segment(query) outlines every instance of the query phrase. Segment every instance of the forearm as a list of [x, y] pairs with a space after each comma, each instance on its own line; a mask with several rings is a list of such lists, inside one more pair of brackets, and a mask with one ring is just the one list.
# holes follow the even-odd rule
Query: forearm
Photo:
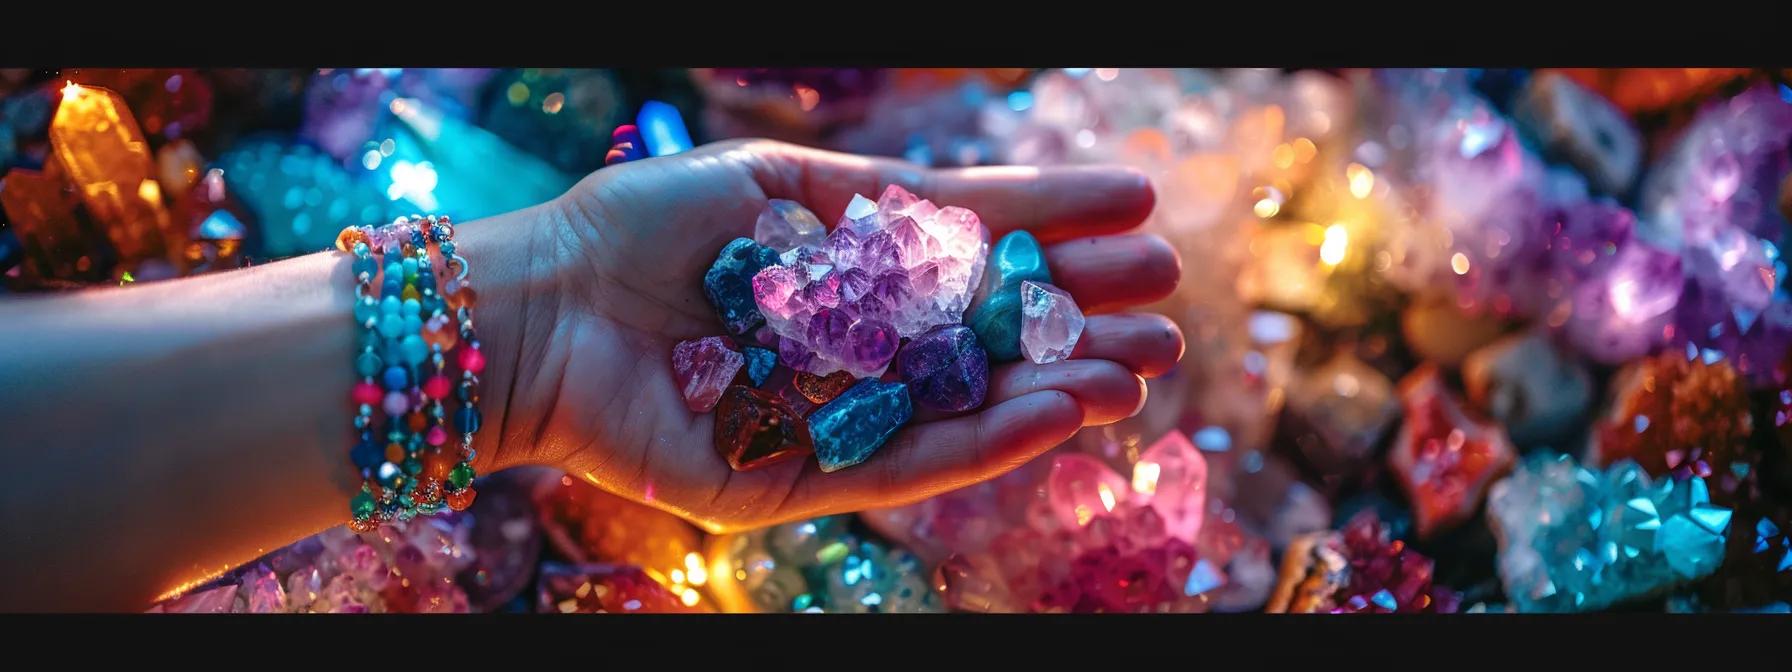
[[[0, 442], [0, 610], [138, 610], [161, 595], [347, 520], [349, 497], [359, 489], [359, 475], [348, 460], [353, 414], [348, 400], [357, 335], [351, 316], [353, 285], [348, 256], [325, 252], [241, 271], [138, 287], [0, 304], [0, 406], [9, 415]], [[474, 441], [478, 451], [492, 456], [502, 425], [528, 285], [527, 237], [534, 231], [535, 210], [458, 226], [457, 240], [482, 298], [474, 313], [489, 363], [480, 391], [487, 424]], [[497, 466], [482, 458], [481, 471]]]

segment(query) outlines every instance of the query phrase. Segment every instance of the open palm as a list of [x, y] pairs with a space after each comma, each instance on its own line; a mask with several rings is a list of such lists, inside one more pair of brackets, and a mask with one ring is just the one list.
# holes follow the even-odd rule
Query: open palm
[[[612, 492], [671, 511], [714, 531], [909, 502], [999, 475], [1068, 438], [1083, 425], [1106, 424], [1136, 413], [1145, 395], [1143, 380], [1168, 370], [1182, 354], [1183, 338], [1172, 322], [1154, 315], [1105, 314], [1167, 296], [1179, 278], [1180, 262], [1171, 248], [1155, 236], [1123, 233], [1139, 225], [1153, 205], [1153, 192], [1140, 174], [1104, 168], [930, 170], [897, 161], [843, 155], [767, 141], [728, 141], [674, 156], [644, 160], [599, 170], [568, 194], [546, 250], [554, 306], [529, 310], [524, 361], [540, 363], [514, 391], [513, 407], [542, 410], [514, 421], [534, 428], [525, 462], [555, 464]], [[874, 198], [894, 182], [926, 199], [975, 210], [996, 237], [1020, 227], [1031, 231], [1045, 244], [1052, 276], [1092, 315], [1072, 359], [1040, 366], [1025, 362], [993, 366], [985, 406], [965, 415], [919, 415], [862, 466], [823, 474], [813, 460], [793, 460], [748, 472], [735, 472], [713, 448], [714, 414], [690, 412], [674, 379], [669, 357], [676, 342], [725, 333], [702, 291], [702, 276], [726, 242], [752, 234], [757, 215], [771, 197], [800, 201], [831, 223], [856, 192]]]

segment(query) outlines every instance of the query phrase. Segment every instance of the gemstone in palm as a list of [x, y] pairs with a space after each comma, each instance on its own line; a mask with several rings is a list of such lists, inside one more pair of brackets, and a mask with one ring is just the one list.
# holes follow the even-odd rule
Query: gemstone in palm
[[1038, 365], [1067, 359], [1080, 339], [1086, 319], [1069, 293], [1053, 285], [1028, 281], [1021, 284], [1021, 350], [1028, 359]]
[[714, 409], [724, 391], [738, 375], [745, 362], [745, 356], [725, 337], [710, 337], [681, 342], [673, 348], [673, 368], [681, 392], [693, 412], [704, 413]]
[[920, 405], [940, 411], [957, 412], [973, 409], [983, 404], [988, 384], [989, 366], [988, 355], [972, 330], [962, 325], [944, 325], [929, 331], [915, 338], [900, 350], [898, 367], [902, 381], [908, 385], [913, 400]]
[[806, 226], [806, 218], [786, 216], [790, 206], [770, 203], [760, 222], [772, 221], [765, 240], [798, 244], [780, 255], [779, 262], [753, 276], [753, 296], [767, 323], [780, 337], [779, 357], [790, 368], [819, 375], [845, 371], [858, 378], [878, 377], [889, 367], [901, 338], [913, 338], [936, 326], [959, 324], [982, 274], [988, 251], [989, 232], [973, 212], [957, 207], [940, 208], [892, 184], [877, 202], [856, 195], [834, 230], [816, 245], [813, 235], [782, 235]]

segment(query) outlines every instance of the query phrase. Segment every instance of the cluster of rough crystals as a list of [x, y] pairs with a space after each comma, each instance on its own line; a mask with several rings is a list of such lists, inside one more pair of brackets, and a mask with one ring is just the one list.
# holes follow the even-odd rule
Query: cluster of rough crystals
[[[1430, 186], [1426, 215], [1451, 233], [1460, 268], [1454, 269], [1461, 299], [1477, 309], [1541, 319], [1558, 328], [1588, 357], [1614, 365], [1664, 346], [1690, 346], [1708, 358], [1733, 358], [1737, 369], [1757, 384], [1770, 383], [1774, 365], [1792, 339], [1792, 306], [1779, 284], [1787, 269], [1778, 252], [1786, 223], [1771, 203], [1788, 168], [1788, 137], [1792, 135], [1792, 105], [1764, 86], [1712, 105], [1693, 122], [1670, 157], [1645, 183], [1643, 218], [1605, 197], [1589, 195], [1579, 175], [1545, 166], [1521, 141], [1518, 130], [1461, 81], [1430, 81], [1435, 72], [1386, 71], [1395, 118], [1419, 132], [1408, 160], [1416, 181]], [[1610, 129], [1589, 126], [1532, 131], [1589, 152]], [[1632, 168], [1610, 167], [1590, 173], [1610, 187]], [[1527, 98], [1527, 104], [1569, 105], [1569, 96]], [[1540, 124], [1534, 111], [1519, 120]], [[1615, 146], [1597, 159], [1610, 163]]]
[[892, 184], [876, 202], [856, 195], [834, 230], [824, 236], [814, 217], [793, 203], [779, 203], [767, 211], [784, 217], [760, 217], [758, 238], [797, 244], [780, 252], [780, 263], [760, 271], [752, 279], [754, 297], [769, 327], [780, 336], [779, 351], [782, 361], [795, 370], [824, 375], [844, 370], [859, 378], [880, 376], [891, 362], [902, 338], [913, 338], [936, 326], [959, 324], [981, 277], [988, 254], [989, 234], [974, 212], [954, 206], [938, 207]]
[[[730, 241], [704, 276], [704, 292], [732, 338], [714, 337], [678, 343], [672, 356], [675, 378], [691, 411], [718, 413], [714, 446], [738, 470], [758, 468], [814, 451], [824, 472], [863, 463], [911, 419], [916, 405], [950, 413], [973, 410], [984, 403], [991, 361], [1017, 358], [1023, 350], [1036, 364], [1066, 359], [1081, 336], [1084, 320], [1072, 297], [1047, 283], [1042, 250], [1026, 233], [1011, 233], [995, 274], [985, 278], [990, 234], [973, 212], [956, 206], [938, 207], [892, 184], [875, 203], [857, 194], [831, 234], [814, 214], [796, 202], [771, 199], [756, 222], [755, 238]], [[962, 323], [967, 308], [982, 317], [968, 327]], [[895, 380], [884, 381], [892, 363], [897, 363]]]
[[622, 564], [565, 565], [551, 562], [543, 566], [538, 581], [539, 588], [535, 609], [536, 613], [693, 613], [697, 611], [637, 566]]
[[1254, 609], [1264, 602], [1273, 575], [1266, 543], [1244, 535], [1223, 511], [1206, 493], [1207, 465], [1203, 456], [1181, 433], [1170, 433], [1143, 451], [1129, 480], [1088, 454], [1064, 451], [989, 483], [910, 507], [866, 513], [869, 522], [910, 539], [919, 552], [944, 558], [935, 569], [935, 580], [950, 607], [962, 611], [1015, 613], [1020, 612], [1130, 613], [1236, 611]]
[[1653, 477], [1712, 478], [1719, 486], [1720, 497], [1734, 491], [1740, 480], [1748, 477], [1757, 456], [1747, 449], [1754, 429], [1751, 404], [1744, 381], [1727, 360], [1707, 361], [1693, 353], [1665, 352], [1632, 363], [1617, 373], [1612, 384], [1614, 402], [1604, 421], [1596, 428], [1589, 446], [1588, 463], [1602, 467], [1631, 459]]
[[1594, 611], [1657, 594], [1712, 574], [1723, 560], [1732, 511], [1712, 504], [1704, 478], [1652, 478], [1635, 461], [1621, 460], [1602, 472], [1579, 465], [1572, 457], [1541, 452], [1526, 458], [1511, 476], [1495, 485], [1488, 499], [1489, 522], [1499, 539], [1498, 572], [1510, 600], [1520, 613]]
[[1434, 583], [1434, 562], [1407, 547], [1392, 536], [1390, 527], [1371, 509], [1354, 515], [1342, 530], [1305, 536], [1292, 545], [1285, 555], [1281, 579], [1268, 610], [1274, 613], [1456, 613], [1462, 600], [1458, 593]]
[[939, 600], [928, 582], [921, 561], [909, 552], [855, 536], [848, 531], [849, 517], [833, 516], [782, 524], [736, 535], [713, 543], [709, 565], [716, 568], [716, 594], [734, 611], [753, 611], [777, 613], [921, 613], [942, 611]]
[[193, 592], [152, 608], [151, 612], [186, 613], [468, 613], [471, 609], [467, 593], [455, 578], [474, 564], [476, 551], [470, 538], [471, 517], [457, 512], [444, 516], [420, 518], [357, 534], [340, 525], [274, 554], [234, 581]]

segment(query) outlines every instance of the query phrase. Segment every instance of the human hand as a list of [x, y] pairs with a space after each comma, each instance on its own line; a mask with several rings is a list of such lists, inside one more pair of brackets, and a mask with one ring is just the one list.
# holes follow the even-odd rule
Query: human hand
[[[1156, 315], [1112, 313], [1167, 296], [1180, 278], [1180, 261], [1171, 246], [1156, 236], [1130, 233], [1151, 211], [1155, 196], [1143, 175], [1122, 168], [989, 168], [929, 170], [899, 161], [844, 155], [764, 140], [718, 142], [681, 154], [600, 169], [547, 209], [551, 220], [532, 233], [536, 295], [522, 312], [519, 350], [493, 465], [552, 464], [620, 495], [673, 512], [713, 531], [753, 527], [801, 518], [908, 503], [999, 475], [1067, 439], [1082, 426], [1111, 423], [1136, 413], [1145, 400], [1144, 381], [1171, 368], [1183, 353], [1184, 338], [1173, 322]], [[891, 183], [901, 184], [923, 198], [976, 211], [996, 239], [1013, 229], [1028, 229], [1044, 244], [1051, 274], [1091, 317], [1071, 359], [1044, 365], [1024, 361], [993, 366], [985, 406], [968, 414], [919, 414], [863, 465], [823, 474], [811, 458], [738, 473], [713, 449], [714, 413], [692, 413], [674, 379], [669, 357], [676, 342], [726, 333], [702, 291], [703, 274], [729, 240], [751, 236], [758, 213], [772, 197], [799, 201], [831, 225], [856, 192], [875, 199]]]

